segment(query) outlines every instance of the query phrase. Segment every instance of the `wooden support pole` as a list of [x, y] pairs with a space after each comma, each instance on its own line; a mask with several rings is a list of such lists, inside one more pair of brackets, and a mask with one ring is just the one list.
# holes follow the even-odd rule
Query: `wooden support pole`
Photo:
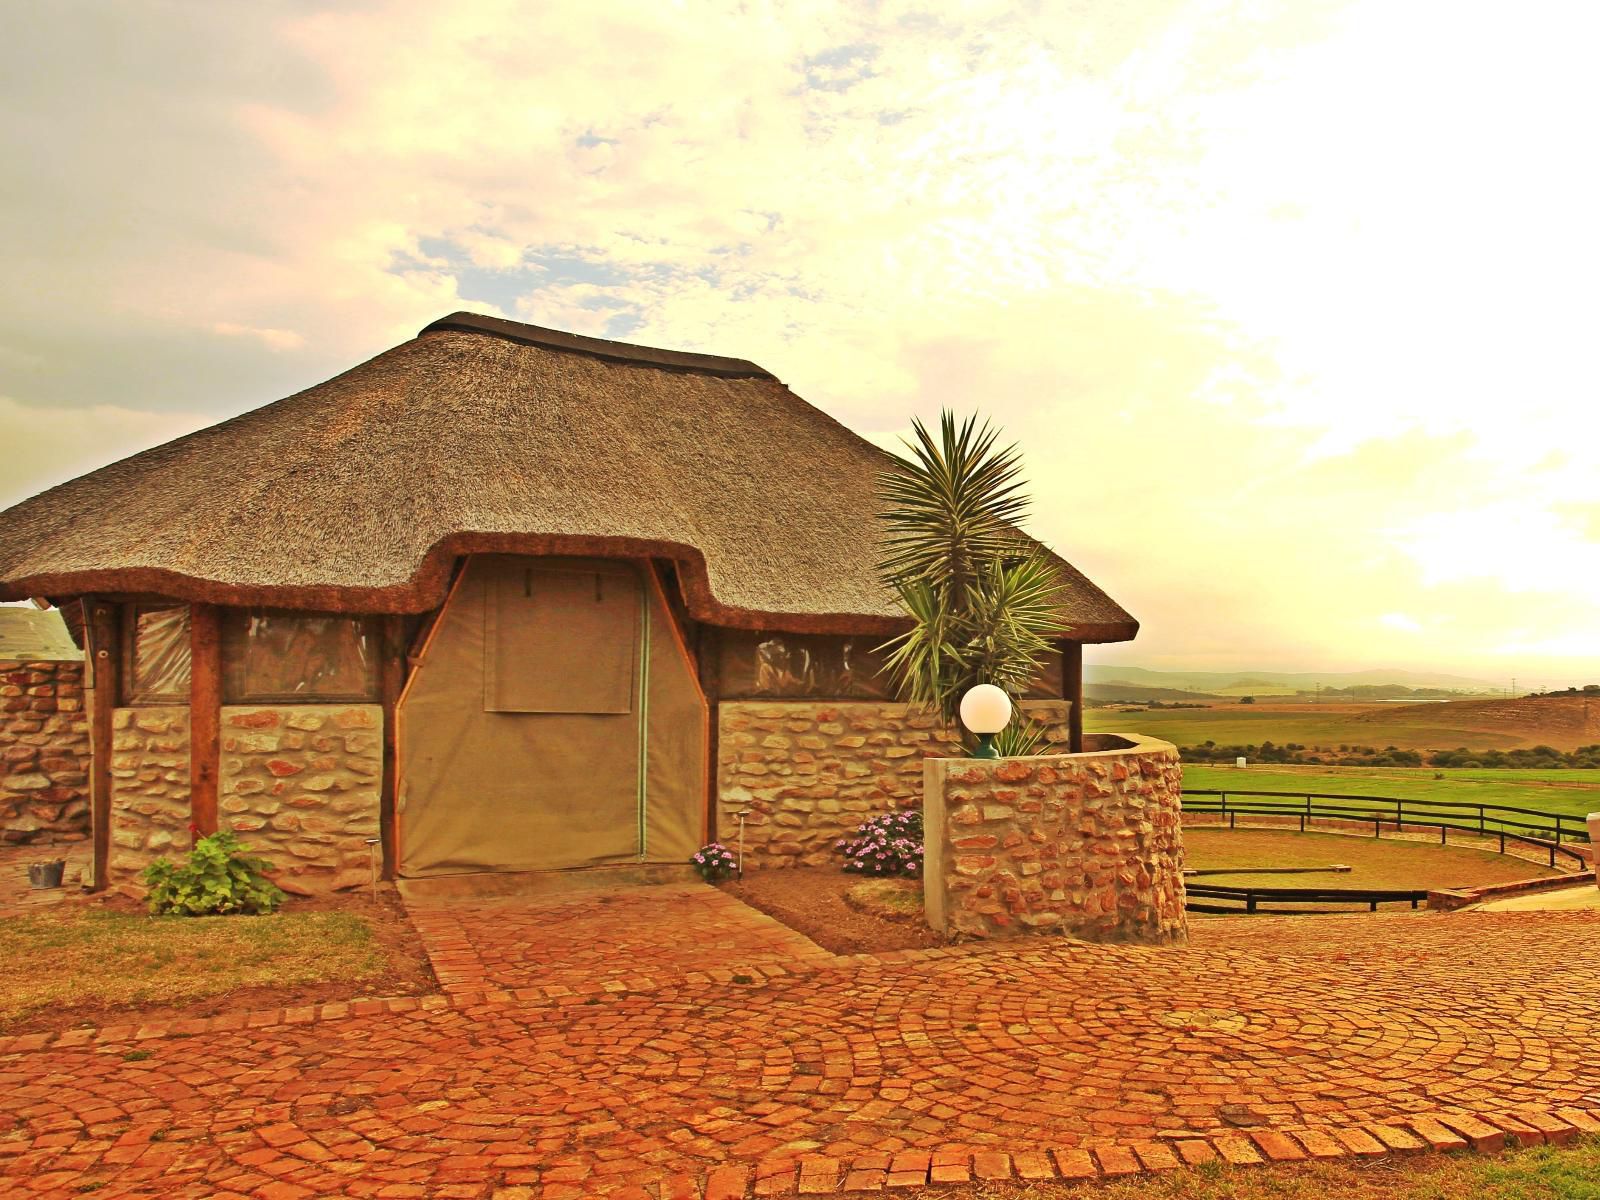
[[1084, 744], [1083, 731], [1083, 646], [1080, 642], [1064, 641], [1062, 651], [1063, 687], [1064, 698], [1071, 704], [1068, 717], [1069, 739], [1069, 752], [1082, 753]]
[[394, 879], [398, 860], [398, 823], [396, 819], [398, 788], [398, 729], [396, 717], [399, 698], [405, 682], [407, 646], [402, 616], [390, 615], [382, 619], [380, 662], [380, 688], [383, 735], [380, 799], [380, 833], [384, 879]]
[[113, 720], [119, 692], [119, 613], [116, 606], [92, 596], [81, 599], [86, 659], [86, 705], [89, 723], [91, 758], [89, 777], [93, 865], [90, 889], [98, 892], [108, 887], [112, 788]]
[[190, 759], [191, 821], [198, 830], [197, 838], [217, 832], [220, 759], [221, 659], [221, 610], [215, 605], [195, 604], [191, 606]]
[[707, 704], [707, 778], [704, 838], [708, 843], [719, 840], [720, 746], [721, 630], [715, 626], [701, 625], [696, 643], [696, 651], [701, 689]]

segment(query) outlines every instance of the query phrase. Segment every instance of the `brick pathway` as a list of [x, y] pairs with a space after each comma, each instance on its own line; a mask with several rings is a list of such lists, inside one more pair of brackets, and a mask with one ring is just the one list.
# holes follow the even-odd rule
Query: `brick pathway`
[[448, 994], [479, 994], [491, 989], [510, 990], [521, 999], [556, 997], [578, 992], [647, 990], [666, 980], [686, 977], [727, 983], [742, 970], [764, 978], [784, 973], [786, 968], [835, 962], [834, 957], [797, 932], [716, 889], [693, 883], [531, 899], [406, 898], [407, 908], [425, 944], [442, 988]]
[[[449, 997], [235, 1018], [231, 1026], [149, 1027], [0, 1042], [0, 1170], [14, 1195], [73, 1197], [104, 1180], [96, 1196], [408, 1197], [727, 1197], [884, 1188], [972, 1178], [1113, 1174], [1218, 1158], [1247, 1162], [1571, 1137], [1600, 1127], [1600, 1079], [1579, 1057], [1600, 1042], [1600, 995], [1591, 984], [1600, 913], [1396, 914], [1197, 922], [1189, 949], [1106, 948], [1063, 942], [835, 959], [719, 893], [661, 888], [617, 899], [420, 907], [418, 918], [449, 976]], [[727, 979], [703, 963], [726, 954]]]

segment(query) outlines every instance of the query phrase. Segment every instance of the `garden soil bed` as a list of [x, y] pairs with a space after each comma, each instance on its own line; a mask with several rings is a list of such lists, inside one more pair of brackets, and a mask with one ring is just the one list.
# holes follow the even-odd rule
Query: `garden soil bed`
[[[341, 912], [362, 918], [387, 960], [383, 973], [358, 980], [341, 980], [289, 986], [240, 987], [221, 994], [170, 1004], [80, 1004], [38, 1012], [6, 1024], [0, 1035], [9, 1036], [27, 1033], [56, 1032], [72, 1028], [152, 1023], [214, 1017], [230, 1013], [316, 1005], [362, 997], [386, 997], [429, 994], [440, 990], [431, 965], [393, 884], [380, 886], [375, 900], [368, 890], [314, 898], [293, 898], [280, 910], [286, 913]], [[114, 912], [143, 915], [145, 904], [123, 896], [86, 897], [81, 903]]]
[[866, 877], [845, 873], [834, 867], [769, 867], [749, 869], [743, 881], [727, 880], [717, 886], [803, 934], [828, 951], [838, 954], [870, 953], [940, 946], [945, 940], [921, 922], [863, 911], [847, 901], [846, 894]]

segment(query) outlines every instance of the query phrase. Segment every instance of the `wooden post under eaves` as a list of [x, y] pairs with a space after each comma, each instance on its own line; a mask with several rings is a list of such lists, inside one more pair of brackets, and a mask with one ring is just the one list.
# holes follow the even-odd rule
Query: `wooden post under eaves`
[[710, 625], [700, 625], [696, 642], [696, 651], [701, 689], [707, 704], [707, 777], [706, 782], [705, 837], [707, 842], [719, 840], [722, 834], [719, 828], [720, 792], [720, 710], [721, 668], [721, 629]]
[[85, 699], [89, 723], [91, 757], [89, 779], [93, 863], [90, 890], [101, 891], [108, 887], [109, 877], [113, 736], [113, 720], [119, 692], [119, 612], [117, 606], [92, 596], [82, 597], [84, 648], [87, 667]]
[[1062, 648], [1063, 693], [1070, 706], [1068, 717], [1069, 741], [1069, 753], [1081, 753], [1083, 749], [1083, 643], [1072, 641], [1063, 641]]
[[217, 832], [220, 759], [221, 659], [221, 610], [215, 605], [195, 604], [191, 606], [190, 759], [191, 821], [198, 830], [197, 838]]
[[382, 766], [379, 815], [384, 880], [394, 879], [398, 860], [398, 823], [395, 818], [398, 789], [397, 772], [398, 732], [396, 714], [399, 698], [405, 683], [407, 647], [403, 616], [389, 615], [382, 618], [380, 644], [380, 692], [382, 707]]

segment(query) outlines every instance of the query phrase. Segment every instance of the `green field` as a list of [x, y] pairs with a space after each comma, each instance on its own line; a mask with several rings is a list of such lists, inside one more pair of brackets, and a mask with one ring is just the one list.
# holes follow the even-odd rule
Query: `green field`
[[1190, 789], [1308, 792], [1380, 796], [1477, 804], [1497, 804], [1580, 818], [1600, 808], [1600, 770], [1515, 770], [1404, 768], [1249, 766], [1242, 770], [1228, 766], [1184, 765], [1184, 787]]
[[1131, 730], [1184, 746], [1198, 746], [1209, 740], [1220, 745], [1258, 745], [1266, 741], [1328, 747], [1351, 745], [1421, 750], [1464, 747], [1475, 749], [1511, 749], [1527, 744], [1527, 738], [1511, 733], [1462, 728], [1452, 723], [1446, 710], [1437, 715], [1382, 713], [1383, 721], [1360, 720], [1362, 710], [1313, 705], [1279, 706], [1224, 705], [1210, 708], [1131, 711], [1089, 708], [1084, 713], [1085, 732], [1122, 732]]

